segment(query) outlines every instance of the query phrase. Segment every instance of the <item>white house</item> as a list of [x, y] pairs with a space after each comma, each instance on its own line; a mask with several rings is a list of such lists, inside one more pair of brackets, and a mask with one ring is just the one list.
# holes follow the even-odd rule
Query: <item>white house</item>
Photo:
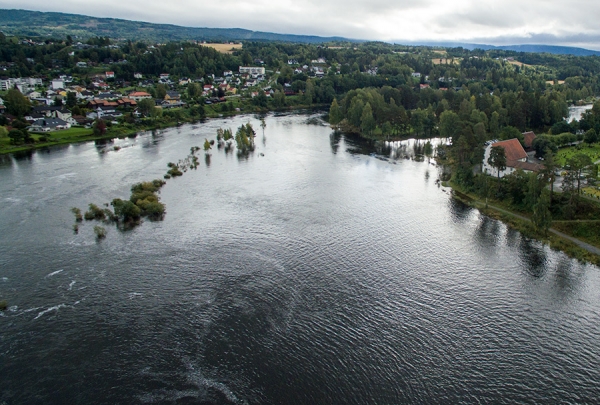
[[65, 88], [65, 84], [64, 80], [60, 80], [54, 79], [56, 80], [52, 80], [51, 84], [51, 88], [54, 90], [63, 89]]
[[[532, 162], [528, 162], [528, 156], [517, 138], [503, 141], [489, 142], [486, 147], [482, 164], [482, 171], [493, 176], [497, 176], [501, 178], [512, 173], [518, 169], [531, 172], [536, 172], [541, 169], [541, 165]], [[506, 159], [506, 168], [498, 174], [498, 170], [490, 165], [488, 162], [492, 147], [496, 147], [498, 146], [504, 148]]]
[[257, 75], [264, 75], [265, 73], [265, 68], [263, 67], [245, 67], [239, 66], [239, 73], [241, 74], [248, 73], [246, 74]]
[[71, 127], [71, 125], [65, 121], [58, 118], [44, 118], [36, 121], [28, 128], [32, 132], [48, 132], [58, 130], [67, 129]]

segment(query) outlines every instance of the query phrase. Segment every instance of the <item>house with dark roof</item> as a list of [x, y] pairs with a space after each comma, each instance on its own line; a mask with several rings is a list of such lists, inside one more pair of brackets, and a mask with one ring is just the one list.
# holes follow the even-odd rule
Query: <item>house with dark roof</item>
[[165, 94], [164, 100], [170, 104], [181, 104], [181, 96], [178, 92], [174, 91], [167, 91], [166, 96]]
[[61, 119], [57, 118], [43, 118], [34, 122], [28, 129], [31, 132], [49, 132], [59, 130], [67, 129], [71, 127], [71, 125], [65, 121]]
[[[482, 164], [482, 171], [493, 176], [497, 176], [501, 178], [512, 173], [518, 169], [531, 172], [536, 172], [540, 170], [542, 166], [533, 162], [528, 162], [528, 156], [525, 150], [517, 138], [514, 138], [509, 140], [490, 142], [487, 143]], [[502, 171], [498, 174], [498, 170], [490, 165], [488, 162], [492, 147], [501, 147], [504, 149], [506, 158], [506, 169]]]

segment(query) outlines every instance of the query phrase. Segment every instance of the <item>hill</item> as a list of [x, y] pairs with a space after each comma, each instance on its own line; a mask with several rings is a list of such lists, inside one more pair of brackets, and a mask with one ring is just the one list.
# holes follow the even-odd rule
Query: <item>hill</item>
[[398, 44], [429, 46], [436, 47], [454, 48], [461, 47], [470, 50], [479, 49], [486, 50], [502, 50], [518, 52], [533, 53], [546, 53], [560, 55], [587, 56], [600, 56], [600, 51], [596, 51], [577, 47], [547, 45], [531, 44], [497, 46], [485, 44], [478, 44], [458, 42], [452, 42], [412, 41], [408, 42], [400, 40], [395, 41]]
[[97, 36], [107, 36], [114, 38], [160, 42], [188, 40], [227, 41], [245, 40], [260, 41], [277, 41], [301, 43], [319, 43], [339, 41], [346, 41], [361, 42], [339, 37], [326, 37], [282, 34], [254, 31], [236, 28], [229, 29], [219, 28], [203, 28], [185, 27], [167, 24], [158, 24], [120, 19], [106, 18], [98, 18], [82, 15], [52, 12], [42, 12], [23, 10], [14, 10], [0, 9], [0, 30], [8, 35], [27, 36], [44, 36], [63, 37], [70, 36], [85, 39]]

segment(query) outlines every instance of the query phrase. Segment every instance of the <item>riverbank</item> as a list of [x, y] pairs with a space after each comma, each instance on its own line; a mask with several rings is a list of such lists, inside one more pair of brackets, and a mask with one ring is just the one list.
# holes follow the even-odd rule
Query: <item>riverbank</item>
[[466, 192], [459, 186], [451, 182], [444, 183], [453, 190], [452, 194], [454, 198], [474, 208], [476, 208], [483, 214], [487, 216], [501, 221], [510, 227], [517, 230], [527, 237], [538, 240], [545, 244], [548, 244], [552, 249], [561, 251], [573, 258], [598, 265], [600, 265], [600, 247], [585, 242], [572, 235], [567, 234], [564, 229], [558, 230], [554, 228], [549, 228], [547, 236], [536, 230], [530, 219], [522, 215], [481, 200], [476, 196]]
[[[120, 139], [131, 137], [135, 137], [138, 133], [175, 127], [187, 124], [201, 123], [208, 119], [215, 119], [247, 114], [266, 114], [270, 112], [290, 112], [298, 110], [321, 110], [327, 106], [319, 104], [310, 106], [304, 105], [295, 105], [274, 109], [256, 108], [237, 111], [217, 112], [210, 108], [206, 108], [207, 115], [198, 117], [190, 114], [191, 108], [171, 110], [179, 113], [176, 120], [155, 120], [148, 118], [139, 123], [133, 124], [124, 123], [107, 127], [106, 133], [101, 135], [94, 135], [92, 128], [75, 127], [68, 130], [32, 135], [36, 142], [32, 144], [12, 145], [8, 143], [8, 137], [4, 143], [0, 138], [0, 155], [25, 152], [62, 145], [101, 140]], [[39, 141], [44, 136], [48, 141]]]

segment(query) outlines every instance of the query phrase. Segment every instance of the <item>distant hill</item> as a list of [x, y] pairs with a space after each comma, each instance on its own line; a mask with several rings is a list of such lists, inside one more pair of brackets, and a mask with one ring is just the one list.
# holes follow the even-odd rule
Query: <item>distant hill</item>
[[109, 18], [98, 18], [81, 15], [51, 12], [44, 12], [0, 9], [0, 31], [10, 35], [27, 36], [50, 36], [63, 38], [67, 35], [84, 39], [97, 36], [135, 40], [144, 40], [158, 42], [189, 40], [220, 41], [253, 40], [279, 41], [301, 43], [319, 43], [341, 41], [362, 42], [340, 37], [326, 37], [282, 34], [254, 31], [236, 28], [230, 29], [185, 27], [166, 24], [158, 24]]
[[447, 47], [461, 47], [470, 50], [476, 49], [489, 50], [503, 50], [519, 52], [540, 53], [544, 53], [579, 56], [600, 56], [600, 51], [589, 50], [584, 48], [561, 46], [528, 44], [520, 45], [514, 45], [498, 46], [482, 44], [477, 44], [457, 42], [439, 42], [423, 41], [424, 42], [414, 41], [407, 43], [400, 40], [398, 41], [393, 41], [399, 44]]

